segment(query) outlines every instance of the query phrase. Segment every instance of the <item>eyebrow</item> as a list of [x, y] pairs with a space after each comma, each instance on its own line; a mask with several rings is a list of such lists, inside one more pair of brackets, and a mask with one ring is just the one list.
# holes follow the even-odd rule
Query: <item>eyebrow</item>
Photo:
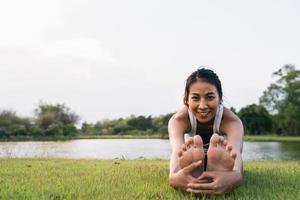
[[215, 92], [209, 92], [205, 95], [215, 95]]
[[[209, 92], [204, 95], [216, 95], [216, 93], [214, 92]], [[191, 95], [195, 95], [199, 96], [199, 94], [197, 93], [191, 93]]]

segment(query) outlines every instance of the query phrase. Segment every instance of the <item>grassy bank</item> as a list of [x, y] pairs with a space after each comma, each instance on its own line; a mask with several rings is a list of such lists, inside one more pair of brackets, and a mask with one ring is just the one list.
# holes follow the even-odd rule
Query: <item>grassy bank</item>
[[262, 141], [269, 142], [273, 141], [278, 142], [300, 142], [300, 136], [286, 136], [270, 135], [245, 135], [244, 137], [244, 141]]
[[[195, 199], [181, 194], [170, 187], [167, 182], [168, 170], [168, 161], [126, 161], [112, 160], [108, 161], [76, 160], [29, 160], [5, 159], [0, 161], [0, 199]], [[243, 185], [227, 195], [208, 199], [297, 199], [300, 195], [300, 161], [268, 161], [264, 162], [246, 162]]]
[[154, 135], [79, 135], [75, 136], [56, 136], [52, 137], [42, 136], [34, 136], [36, 137], [30, 136], [13, 136], [4, 138], [0, 138], [0, 141], [61, 141], [79, 139], [168, 139], [168, 136]]

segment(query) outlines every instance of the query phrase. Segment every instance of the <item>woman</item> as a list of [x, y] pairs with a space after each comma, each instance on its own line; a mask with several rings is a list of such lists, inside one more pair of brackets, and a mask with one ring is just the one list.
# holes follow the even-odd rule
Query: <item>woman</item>
[[[172, 154], [171, 152], [169, 181], [170, 185], [176, 189], [194, 194], [223, 194], [230, 191], [237, 186], [241, 184], [243, 168], [242, 156], [243, 134], [243, 126], [240, 119], [232, 112], [228, 109], [222, 106], [222, 99], [223, 95], [222, 90], [221, 83], [218, 77], [212, 70], [201, 68], [191, 74], [187, 79], [186, 84], [184, 98], [184, 107], [172, 116], [169, 122], [168, 128]], [[184, 143], [184, 133], [190, 132], [194, 137]], [[227, 135], [227, 142], [222, 136], [218, 136], [221, 132]]]

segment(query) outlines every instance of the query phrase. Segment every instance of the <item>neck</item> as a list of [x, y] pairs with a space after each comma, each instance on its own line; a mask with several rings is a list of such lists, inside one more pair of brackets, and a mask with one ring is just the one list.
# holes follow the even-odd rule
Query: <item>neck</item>
[[197, 125], [202, 128], [212, 128], [214, 123], [214, 119], [213, 117], [210, 121], [203, 123], [204, 122], [199, 122], [197, 119]]

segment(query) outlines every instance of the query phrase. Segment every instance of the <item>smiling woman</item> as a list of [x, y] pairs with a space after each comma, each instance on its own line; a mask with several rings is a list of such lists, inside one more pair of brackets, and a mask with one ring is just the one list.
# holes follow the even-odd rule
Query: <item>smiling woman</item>
[[[221, 83], [218, 77], [212, 70], [201, 68], [192, 73], [188, 78], [186, 82], [184, 101], [184, 107], [179, 111], [170, 119], [168, 128], [172, 152], [170, 162], [170, 172], [169, 179], [170, 185], [177, 189], [194, 194], [222, 194], [230, 191], [241, 183], [243, 167], [242, 166], [242, 150], [243, 126], [239, 118], [233, 113], [222, 105], [222, 90]], [[184, 133], [188, 133], [194, 137], [184, 141]], [[227, 140], [220, 136], [221, 132], [227, 135]]]

